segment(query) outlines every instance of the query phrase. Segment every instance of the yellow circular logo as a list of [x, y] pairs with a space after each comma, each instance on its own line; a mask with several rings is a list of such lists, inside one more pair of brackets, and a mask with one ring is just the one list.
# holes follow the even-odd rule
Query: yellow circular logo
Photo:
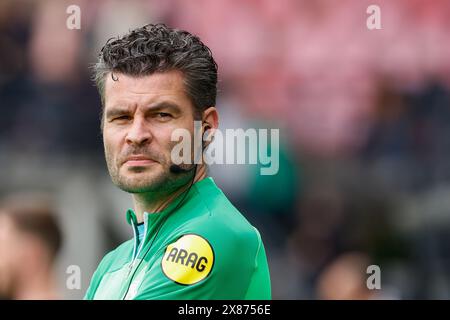
[[167, 246], [165, 253], [162, 260], [162, 270], [167, 277], [179, 284], [188, 285], [194, 284], [202, 280], [208, 276], [212, 269], [214, 262], [214, 252], [209, 242], [204, 238], [195, 234], [188, 234], [183, 236], [175, 242]]

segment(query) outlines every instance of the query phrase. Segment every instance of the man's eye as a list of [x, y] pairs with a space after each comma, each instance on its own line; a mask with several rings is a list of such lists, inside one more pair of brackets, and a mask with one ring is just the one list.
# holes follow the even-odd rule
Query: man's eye
[[160, 112], [157, 114], [159, 118], [170, 118], [172, 117], [171, 114], [162, 112]]
[[112, 119], [112, 121], [126, 121], [131, 119], [131, 117], [129, 116], [123, 115], [125, 116], [120, 116]]

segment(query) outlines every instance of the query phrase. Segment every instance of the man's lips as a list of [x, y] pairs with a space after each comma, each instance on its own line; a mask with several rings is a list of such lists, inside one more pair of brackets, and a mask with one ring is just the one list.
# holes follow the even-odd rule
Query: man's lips
[[129, 166], [143, 166], [150, 165], [154, 163], [156, 163], [156, 161], [144, 156], [129, 156], [123, 163]]

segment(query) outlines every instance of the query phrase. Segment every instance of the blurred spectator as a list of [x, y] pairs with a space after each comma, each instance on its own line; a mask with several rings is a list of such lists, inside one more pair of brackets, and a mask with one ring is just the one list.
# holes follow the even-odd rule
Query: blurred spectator
[[364, 254], [350, 253], [339, 257], [324, 270], [319, 279], [318, 284], [318, 299], [335, 300], [369, 300], [373, 294], [367, 287], [366, 284], [365, 270], [369, 264], [369, 260]]
[[54, 213], [46, 200], [36, 196], [29, 196], [18, 195], [5, 200], [0, 206], [0, 298], [5, 299], [56, 299], [61, 298], [56, 288], [54, 263], [61, 246], [61, 233]]
[[319, 299], [332, 300], [362, 300], [385, 299], [400, 299], [394, 290], [389, 291], [380, 289], [369, 289], [367, 285], [367, 278], [370, 276], [366, 273], [368, 265], [371, 265], [369, 257], [366, 254], [358, 252], [353, 252], [340, 255], [331, 263], [327, 266], [320, 276], [317, 285], [317, 295]]

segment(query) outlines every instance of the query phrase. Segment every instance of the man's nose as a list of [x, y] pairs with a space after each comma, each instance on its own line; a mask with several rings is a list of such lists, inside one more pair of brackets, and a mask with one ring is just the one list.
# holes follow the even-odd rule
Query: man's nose
[[148, 143], [150, 143], [152, 139], [152, 136], [150, 128], [146, 125], [144, 120], [140, 119], [134, 119], [132, 125], [131, 125], [126, 137], [126, 141], [128, 144], [137, 145], [142, 145]]

